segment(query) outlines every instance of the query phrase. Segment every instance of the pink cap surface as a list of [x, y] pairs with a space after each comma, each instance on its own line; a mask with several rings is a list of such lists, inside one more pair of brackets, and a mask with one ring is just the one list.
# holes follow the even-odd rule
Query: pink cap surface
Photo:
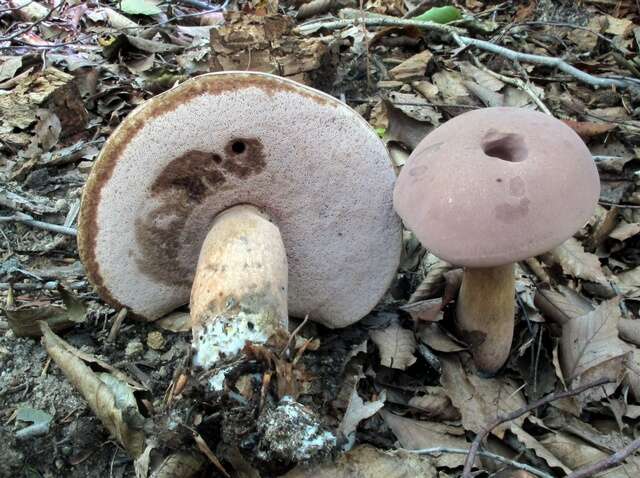
[[573, 235], [594, 212], [600, 192], [599, 177], [588, 148], [574, 131], [559, 120], [544, 114], [519, 108], [487, 108], [466, 113], [452, 119], [426, 136], [410, 156], [397, 181], [394, 193], [394, 206], [408, 228], [413, 231], [425, 247], [441, 258], [458, 265], [473, 267], [492, 267], [528, 258], [552, 249]]
[[126, 306], [136, 315], [152, 320], [187, 302], [201, 245], [217, 214], [235, 204], [252, 204], [265, 211], [279, 228], [286, 248], [289, 270], [289, 310], [292, 316], [310, 317], [331, 327], [345, 326], [363, 317], [376, 305], [392, 281], [399, 262], [401, 246], [401, 223], [393, 209], [392, 198], [395, 173], [384, 145], [370, 126], [352, 109], [328, 95], [286, 79], [263, 73], [225, 72], [199, 76], [150, 100], [130, 114], [110, 137], [92, 171], [85, 188], [79, 226], [79, 249], [89, 277], [103, 298], [115, 306]]

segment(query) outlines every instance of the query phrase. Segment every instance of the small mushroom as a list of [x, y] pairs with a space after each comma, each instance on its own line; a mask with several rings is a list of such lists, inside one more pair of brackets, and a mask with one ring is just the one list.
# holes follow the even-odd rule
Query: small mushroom
[[360, 319], [376, 305], [394, 278], [401, 251], [401, 224], [391, 205], [395, 172], [382, 141], [354, 110], [326, 94], [283, 78], [261, 73], [225, 72], [198, 76], [146, 102], [131, 113], [108, 139], [92, 171], [84, 191], [78, 235], [79, 249], [89, 277], [102, 297], [115, 307], [126, 307], [135, 315], [151, 321], [190, 301], [196, 365], [210, 367], [223, 356], [235, 354], [248, 340], [261, 343], [287, 324], [288, 316], [307, 316], [329, 327], [343, 327]]
[[589, 151], [577, 134], [562, 122], [544, 114], [516, 108], [488, 108], [465, 113], [449, 121], [426, 136], [411, 155], [400, 175], [394, 191], [394, 206], [406, 225], [428, 249], [441, 258], [465, 268], [456, 308], [456, 327], [470, 346], [479, 373], [491, 375], [498, 371], [508, 358], [513, 335], [515, 303], [514, 280], [514, 263], [552, 249], [575, 233], [593, 213], [600, 192], [598, 174]]

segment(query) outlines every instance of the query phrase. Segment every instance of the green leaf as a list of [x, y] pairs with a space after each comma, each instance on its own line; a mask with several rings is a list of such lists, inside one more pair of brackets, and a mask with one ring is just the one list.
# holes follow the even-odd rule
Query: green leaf
[[380, 127], [379, 128], [375, 128], [375, 131], [380, 138], [383, 138], [386, 133], [386, 128]]
[[125, 13], [135, 15], [154, 15], [158, 14], [162, 12], [155, 4], [147, 0], [122, 0], [120, 4], [121, 10]]
[[434, 7], [422, 14], [411, 19], [418, 21], [431, 22], [441, 24], [446, 24], [458, 20], [462, 18], [462, 14], [461, 10], [453, 6], [444, 6], [442, 7]]

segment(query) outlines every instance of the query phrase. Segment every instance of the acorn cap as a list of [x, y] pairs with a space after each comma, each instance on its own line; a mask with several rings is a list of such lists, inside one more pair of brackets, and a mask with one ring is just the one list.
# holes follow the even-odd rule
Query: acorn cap
[[466, 267], [493, 267], [529, 258], [552, 249], [573, 235], [593, 214], [600, 192], [599, 177], [590, 152], [578, 135], [564, 123], [548, 115], [524, 109], [499, 107], [475, 110], [453, 118], [426, 136], [418, 145], [407, 161], [397, 181], [394, 193], [394, 208], [425, 247], [444, 260]]
[[391, 283], [398, 265], [401, 247], [401, 224], [392, 207], [392, 193], [395, 175], [385, 147], [371, 127], [354, 111], [329, 95], [280, 77], [254, 72], [223, 72], [203, 75], [190, 80], [146, 102], [131, 113], [109, 138], [92, 170], [84, 191], [78, 234], [79, 250], [89, 278], [103, 298], [115, 307], [128, 307], [134, 315], [153, 320], [188, 302], [201, 245], [216, 215], [233, 205], [249, 203], [265, 211], [279, 228], [287, 251], [289, 270], [289, 309], [291, 316], [309, 317], [333, 328], [356, 322], [375, 306]]

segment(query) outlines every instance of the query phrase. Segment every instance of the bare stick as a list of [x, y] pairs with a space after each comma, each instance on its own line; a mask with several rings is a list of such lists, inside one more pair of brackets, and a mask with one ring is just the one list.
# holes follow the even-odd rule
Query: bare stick
[[556, 57], [550, 57], [519, 52], [491, 43], [491, 42], [463, 36], [453, 33], [452, 35], [455, 41], [461, 46], [473, 46], [491, 52], [509, 59], [513, 61], [519, 61], [543, 65], [556, 68], [568, 74], [585, 83], [595, 86], [607, 87], [612, 86], [616, 86], [620, 88], [625, 88], [633, 86], [640, 86], [640, 82], [635, 81], [630, 78], [626, 78], [618, 79], [597, 77], [580, 70], [561, 59]]
[[376, 16], [371, 18], [357, 19], [346, 19], [327, 22], [319, 21], [314, 21], [305, 23], [294, 29], [303, 35], [311, 33], [321, 28], [332, 30], [358, 25], [373, 26], [413, 26], [418, 28], [452, 34], [462, 33], [464, 30], [458, 28], [432, 22], [428, 22], [413, 20], [401, 19], [393, 17], [380, 16]]
[[581, 468], [569, 474], [566, 478], [587, 478], [593, 476], [598, 473], [614, 467], [618, 465], [637, 450], [640, 449], [640, 438], [632, 442], [624, 448], [606, 458]]
[[38, 228], [61, 234], [76, 236], [78, 231], [74, 228], [53, 224], [35, 220], [30, 216], [21, 212], [17, 212], [12, 216], [8, 216], [0, 217], [0, 223], [5, 222], [19, 222]]
[[477, 434], [469, 450], [469, 452], [465, 460], [462, 478], [472, 478], [471, 469], [477, 455], [482, 442], [492, 430], [503, 423], [513, 420], [528, 412], [553, 401], [579, 394], [588, 389], [613, 382], [614, 381], [608, 378], [603, 378], [596, 381], [577, 387], [577, 388], [550, 394], [519, 409], [506, 415], [498, 416], [495, 421], [486, 426], [481, 432]]
[[[515, 461], [493, 453], [481, 451], [476, 454], [485, 457], [506, 464], [515, 468], [521, 469], [542, 478], [552, 478], [552, 475], [548, 474], [529, 465]], [[414, 450], [402, 449], [408, 453], [423, 454], [429, 454], [429, 455], [442, 453], [461, 454], [468, 454], [470, 449], [463, 449], [444, 447], [437, 447], [433, 448], [421, 449]]]

